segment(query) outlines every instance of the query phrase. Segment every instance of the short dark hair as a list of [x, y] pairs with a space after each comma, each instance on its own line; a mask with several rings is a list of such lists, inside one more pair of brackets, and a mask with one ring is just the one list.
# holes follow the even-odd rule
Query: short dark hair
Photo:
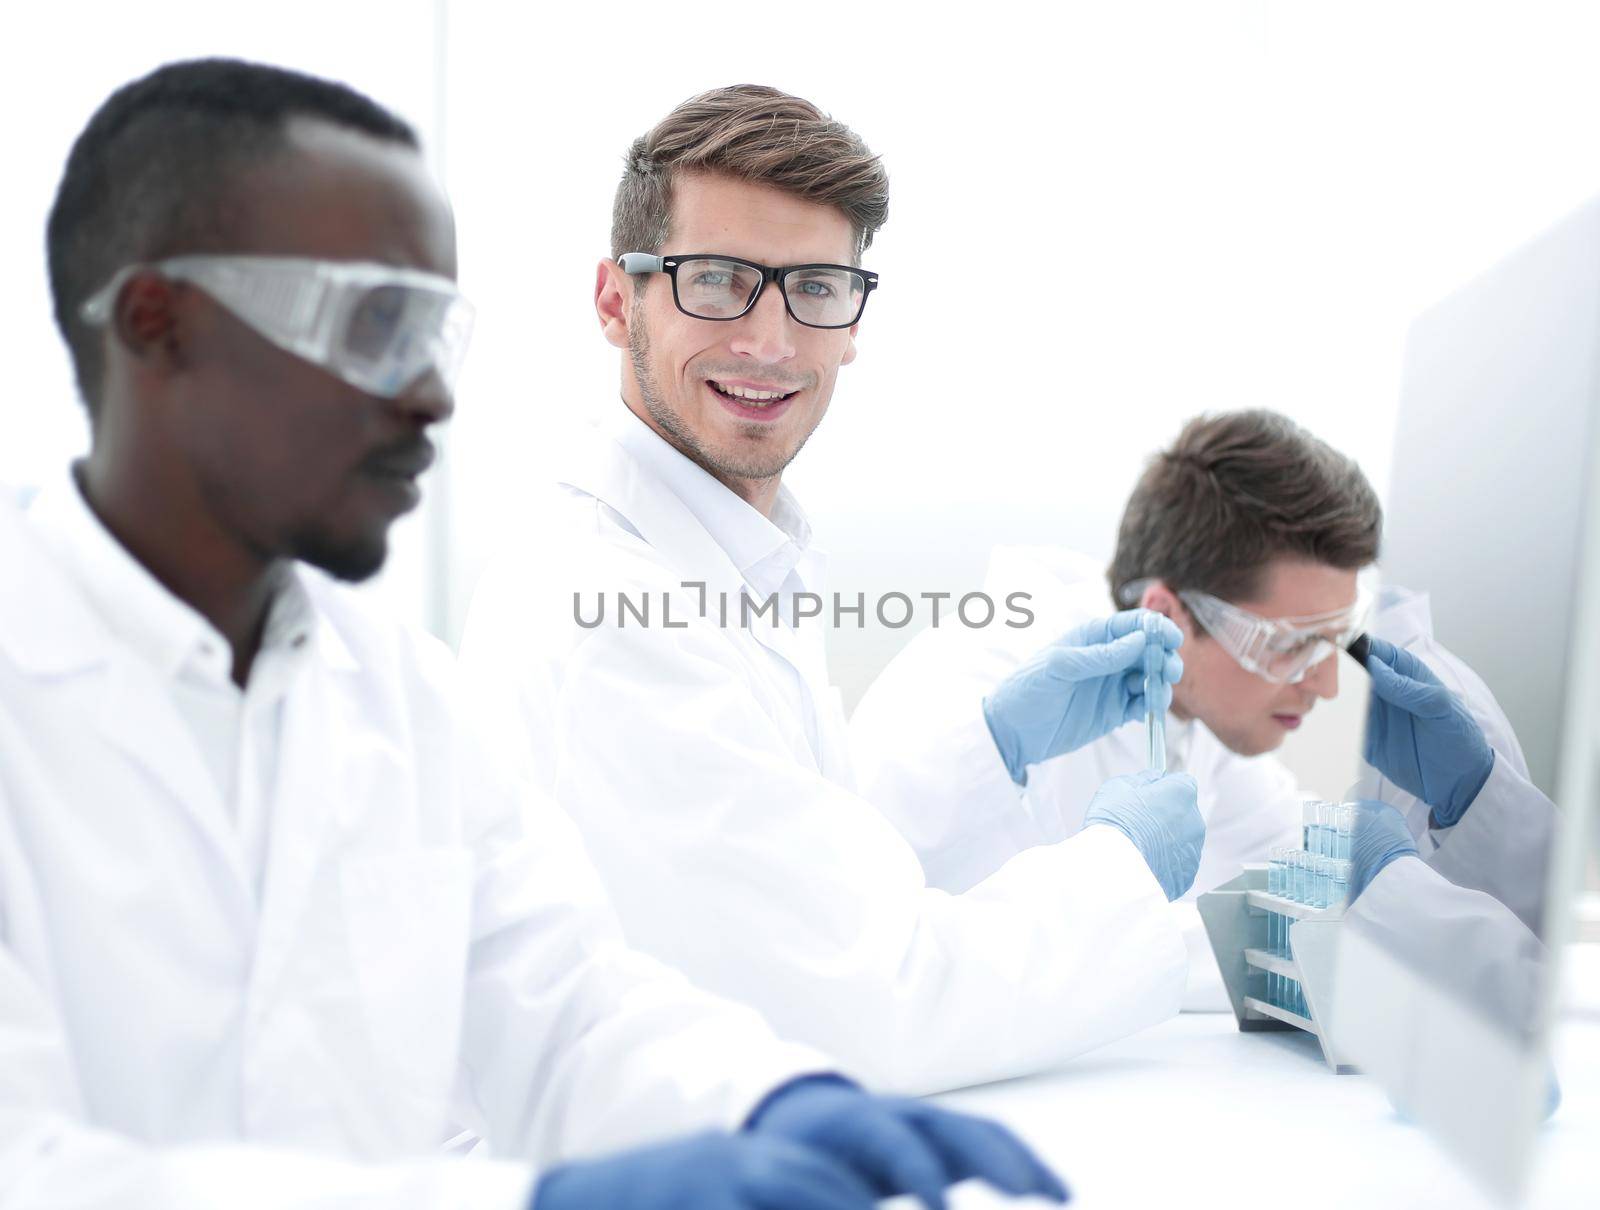
[[749, 84], [714, 89], [686, 100], [631, 145], [614, 201], [611, 248], [613, 258], [628, 252], [662, 252], [670, 224], [673, 174], [684, 171], [712, 172], [774, 187], [809, 202], [835, 207], [850, 220], [855, 238], [854, 256], [857, 262], [887, 218], [889, 179], [881, 161], [851, 129], [827, 116], [810, 102], [768, 86]]
[[1272, 559], [1288, 555], [1354, 571], [1377, 560], [1383, 514], [1376, 495], [1357, 464], [1278, 412], [1257, 409], [1199, 416], [1187, 423], [1173, 445], [1152, 458], [1130, 497], [1119, 528], [1116, 551], [1107, 574], [1115, 601], [1132, 606], [1130, 586], [1147, 579], [1159, 579], [1174, 591], [1196, 589], [1229, 601], [1247, 601], [1257, 593], [1265, 566]]
[[283, 149], [288, 120], [298, 117], [316, 118], [415, 149], [420, 145], [413, 127], [387, 109], [343, 84], [276, 67], [214, 57], [169, 64], [116, 90], [95, 112], [70, 151], [47, 223], [47, 252], [55, 320], [71, 353], [80, 391], [92, 414], [97, 410], [103, 369], [98, 336], [78, 315], [83, 302], [125, 265], [200, 250], [228, 250], [231, 189], [241, 168], [257, 164]]

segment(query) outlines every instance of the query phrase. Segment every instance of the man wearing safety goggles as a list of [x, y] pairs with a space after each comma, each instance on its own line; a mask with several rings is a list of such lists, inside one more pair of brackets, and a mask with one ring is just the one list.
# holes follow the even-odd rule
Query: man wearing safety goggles
[[[1118, 607], [1144, 606], [1170, 618], [1183, 632], [1181, 680], [1173, 687], [1167, 763], [1196, 777], [1207, 828], [1199, 871], [1186, 901], [1236, 875], [1244, 863], [1266, 861], [1272, 845], [1300, 844], [1301, 796], [1291, 773], [1270, 756], [1339, 685], [1340, 652], [1361, 636], [1374, 613], [1357, 577], [1378, 555], [1381, 515], [1376, 497], [1356, 464], [1277, 413], [1254, 411], [1197, 418], [1149, 466], [1126, 505], [1109, 574], [1094, 560], [1057, 548], [999, 549], [991, 562], [987, 593], [1029, 592], [1037, 620], [1029, 629], [928, 630], [908, 644], [871, 687], [851, 720], [864, 789], [916, 844], [935, 885], [962, 891], [1024, 849], [1072, 834], [1083, 824], [1083, 804], [1106, 777], [1143, 767], [1148, 756], [1142, 729], [1128, 725], [1035, 767], [1020, 800], [960, 801], [916, 770], [949, 746], [976, 702], [1017, 691], [1041, 642]], [[1425, 597], [1386, 588], [1378, 637], [1363, 654], [1373, 689], [1364, 751], [1373, 771], [1357, 796], [1389, 799], [1408, 812], [1413, 832], [1455, 881], [1494, 893], [1516, 911], [1539, 881], [1502, 863], [1504, 853], [1532, 846], [1507, 840], [1440, 847], [1443, 831], [1459, 823], [1475, 800], [1506, 797], [1499, 780], [1516, 779], [1522, 753], [1496, 704], [1473, 673], [1431, 639]], [[1193, 966], [1188, 1005], [1221, 1007], [1222, 988], [1194, 907], [1182, 906]], [[1479, 809], [1486, 829], [1498, 816]]]
[[[19, 510], [0, 492], [0, 972], [0, 1204], [35, 1207], [387, 1206], [408, 1210], [584, 1210], [599, 1206], [860, 1210], [902, 1191], [939, 1205], [945, 1185], [977, 1175], [1010, 1192], [1066, 1200], [1061, 1183], [1002, 1127], [935, 1107], [872, 1096], [836, 1075], [824, 1055], [780, 1042], [754, 1012], [697, 991], [675, 973], [629, 950], [565, 816], [504, 769], [466, 718], [449, 654], [336, 582], [366, 580], [384, 564], [389, 526], [417, 502], [433, 426], [447, 419], [472, 313], [456, 292], [454, 220], [406, 122], [344, 86], [265, 66], [211, 59], [170, 65], [116, 92], [74, 144], [51, 214], [48, 245], [56, 313], [91, 414], [91, 451]], [[465, 1128], [494, 1148], [484, 1163], [445, 1159], [440, 1145]]]

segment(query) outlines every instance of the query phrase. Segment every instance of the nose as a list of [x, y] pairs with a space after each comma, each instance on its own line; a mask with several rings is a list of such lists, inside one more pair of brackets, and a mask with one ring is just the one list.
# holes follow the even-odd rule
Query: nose
[[429, 368], [410, 383], [394, 402], [403, 414], [425, 426], [448, 421], [453, 414], [455, 407], [453, 392], [435, 368]]
[[777, 364], [795, 357], [794, 322], [787, 312], [781, 290], [776, 284], [767, 283], [750, 312], [734, 322], [735, 331], [729, 348], [736, 356], [747, 357], [764, 364]]

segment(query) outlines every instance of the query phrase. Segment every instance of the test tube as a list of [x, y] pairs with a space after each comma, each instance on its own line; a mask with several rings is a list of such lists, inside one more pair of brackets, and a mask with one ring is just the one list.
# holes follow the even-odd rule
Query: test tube
[[1298, 903], [1307, 904], [1312, 903], [1312, 879], [1311, 854], [1303, 849], [1293, 855], [1293, 892], [1291, 897]]
[[1318, 805], [1317, 799], [1305, 799], [1302, 805], [1302, 849], [1309, 852], [1313, 850], [1318, 819], [1317, 811]]
[[1349, 860], [1351, 856], [1351, 845], [1354, 825], [1355, 809], [1354, 804], [1342, 803], [1336, 806], [1336, 839], [1334, 855], [1337, 859]]
[[1333, 902], [1335, 906], [1343, 906], [1348, 898], [1351, 861], [1347, 858], [1334, 860], [1332, 876], [1333, 882], [1332, 886]]
[[[1269, 851], [1268, 884], [1268, 893], [1277, 896], [1282, 896], [1284, 892], [1284, 864], [1285, 848], [1276, 845]], [[1276, 955], [1279, 951], [1279, 933], [1283, 917], [1281, 913], [1274, 911], [1268, 911], [1268, 952]]]
[[1157, 707], [1158, 702], [1164, 702], [1165, 692], [1164, 677], [1165, 649], [1161, 639], [1161, 615], [1149, 610], [1143, 616], [1141, 624], [1147, 639], [1145, 651], [1144, 684], [1148, 754], [1148, 768], [1164, 775], [1167, 768], [1165, 733], [1165, 706]]
[[[1279, 895], [1280, 877], [1280, 869], [1277, 859], [1278, 854], [1275, 847], [1269, 854], [1267, 881], [1267, 890], [1270, 895]], [[1276, 936], [1276, 923], [1277, 913], [1269, 909], [1266, 913], [1266, 948], [1268, 952], [1275, 952]]]

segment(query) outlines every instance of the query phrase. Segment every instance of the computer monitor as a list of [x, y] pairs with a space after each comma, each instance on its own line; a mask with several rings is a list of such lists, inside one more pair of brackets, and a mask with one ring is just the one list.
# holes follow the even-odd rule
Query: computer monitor
[[1484, 679], [1520, 739], [1529, 777], [1558, 807], [1541, 887], [1544, 952], [1522, 1020], [1487, 1008], [1481, 984], [1467, 989], [1457, 977], [1461, 955], [1424, 957], [1358, 928], [1341, 933], [1336, 1000], [1329, 1022], [1343, 1051], [1379, 1082], [1495, 1196], [1512, 1202], [1526, 1186], [1549, 1096], [1549, 1039], [1555, 1012], [1557, 960], [1570, 931], [1584, 864], [1585, 817], [1593, 811], [1600, 765], [1600, 314], [1600, 203], [1598, 198], [1416, 319], [1407, 340], [1382, 562], [1384, 581], [1429, 593], [1435, 637]]

